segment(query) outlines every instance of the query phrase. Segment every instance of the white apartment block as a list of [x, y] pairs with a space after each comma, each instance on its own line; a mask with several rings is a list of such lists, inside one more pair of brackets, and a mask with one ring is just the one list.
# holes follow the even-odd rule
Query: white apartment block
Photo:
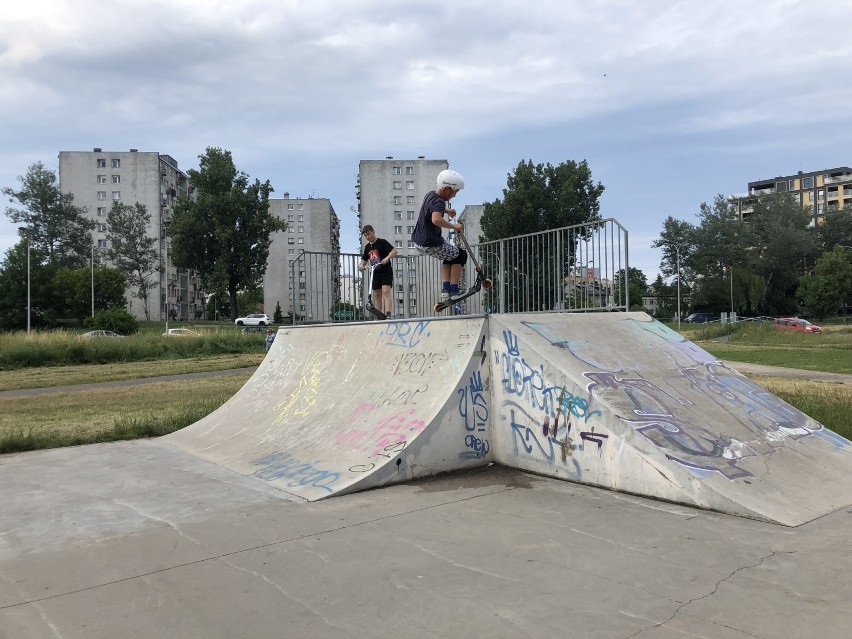
[[155, 239], [160, 259], [160, 271], [152, 274], [149, 279], [155, 285], [149, 292], [148, 309], [144, 308], [141, 300], [127, 292], [127, 310], [138, 319], [174, 319], [193, 320], [203, 317], [204, 296], [199, 278], [187, 270], [176, 268], [171, 261], [171, 240], [169, 229], [176, 198], [188, 196], [192, 191], [187, 175], [178, 168], [178, 163], [171, 156], [154, 152], [139, 152], [136, 148], [125, 152], [109, 151], [96, 148], [89, 152], [59, 152], [59, 179], [61, 192], [73, 194], [75, 205], [82, 207], [96, 224], [93, 237], [96, 249], [101, 249], [100, 259], [109, 264], [102, 251], [107, 248], [107, 215], [114, 200], [133, 207], [137, 203], [144, 205], [151, 218], [147, 234]]
[[[399, 159], [389, 156], [382, 160], [360, 160], [356, 196], [358, 200], [359, 232], [367, 224], [372, 225], [378, 237], [386, 239], [397, 248], [400, 258], [420, 256], [410, 239], [419, 213], [421, 204], [427, 192], [436, 188], [437, 174], [450, 167], [447, 160], [427, 160], [423, 155], [415, 159]], [[423, 272], [419, 265], [429, 263], [422, 260], [395, 259], [394, 264], [394, 315], [411, 317], [431, 315], [433, 302], [425, 302], [423, 297], [418, 298], [418, 286], [431, 286], [437, 289], [440, 285], [438, 279], [430, 273]], [[363, 238], [359, 237], [358, 247], [364, 247]]]
[[284, 193], [282, 199], [270, 199], [270, 213], [287, 222], [287, 229], [273, 234], [263, 286], [264, 294], [264, 312], [273, 317], [277, 304], [286, 318], [292, 309], [299, 319], [305, 321], [328, 321], [332, 306], [341, 299], [340, 246], [340, 223], [329, 199], [323, 198], [290, 198], [289, 193]]

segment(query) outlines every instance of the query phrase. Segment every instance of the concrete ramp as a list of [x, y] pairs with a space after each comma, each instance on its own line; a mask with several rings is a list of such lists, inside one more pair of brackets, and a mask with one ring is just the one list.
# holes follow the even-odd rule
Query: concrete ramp
[[196, 423], [163, 439], [171, 444], [234, 471], [259, 478], [288, 493], [311, 500], [447, 471], [486, 464], [491, 459], [486, 431], [489, 418], [489, 367], [485, 350], [486, 322], [484, 317], [328, 325], [279, 329], [271, 351], [245, 386], [218, 410]]
[[720, 362], [706, 352], [643, 313], [608, 313], [604, 314], [550, 314], [489, 316], [493, 387], [491, 445], [498, 463], [555, 477], [795, 526], [852, 503], [852, 444]]

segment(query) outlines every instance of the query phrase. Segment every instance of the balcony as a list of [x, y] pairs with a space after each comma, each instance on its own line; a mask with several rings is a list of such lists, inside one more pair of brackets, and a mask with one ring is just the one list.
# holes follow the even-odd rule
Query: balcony
[[752, 189], [748, 195], [755, 196], [768, 195], [776, 192], [774, 185], [773, 187], [764, 188], [760, 189]]
[[846, 174], [839, 176], [826, 176], [824, 179], [824, 184], [834, 184], [852, 181], [852, 174]]

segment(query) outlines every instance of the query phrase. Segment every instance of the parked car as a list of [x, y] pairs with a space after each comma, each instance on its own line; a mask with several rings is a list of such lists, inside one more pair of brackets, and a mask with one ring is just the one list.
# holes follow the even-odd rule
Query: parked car
[[800, 318], [776, 318], [773, 323], [773, 328], [780, 330], [791, 332], [818, 333], [821, 333], [821, 327], [813, 324], [807, 320]]
[[124, 338], [125, 336], [114, 332], [109, 330], [96, 330], [81, 334], [79, 337], [82, 338]]
[[719, 318], [713, 313], [702, 312], [697, 313], [693, 313], [683, 320], [686, 323], [705, 323], [714, 321]]
[[243, 334], [252, 333], [265, 333], [267, 329], [260, 325], [254, 326], [245, 326], [239, 331]]
[[166, 331], [162, 336], [179, 337], [202, 337], [199, 333], [186, 328], [171, 328]]
[[239, 326], [247, 325], [248, 326], [265, 326], [271, 324], [271, 319], [265, 314], [250, 314], [246, 316], [235, 319], [235, 324]]

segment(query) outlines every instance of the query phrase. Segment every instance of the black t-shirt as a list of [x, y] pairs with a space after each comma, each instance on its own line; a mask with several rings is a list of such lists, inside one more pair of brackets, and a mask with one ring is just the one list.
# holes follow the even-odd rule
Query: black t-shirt
[[[361, 259], [368, 263], [378, 263], [386, 258], [393, 251], [393, 246], [386, 240], [378, 237], [374, 243], [367, 243], [362, 254]], [[392, 269], [390, 263], [385, 265], [378, 265], [375, 270], [379, 272]]]
[[443, 215], [446, 209], [446, 201], [434, 191], [430, 191], [424, 198], [418, 218], [411, 240], [417, 245], [425, 247], [442, 245], [444, 242], [442, 235], [442, 228], [435, 225], [432, 221], [432, 213], [438, 211]]

